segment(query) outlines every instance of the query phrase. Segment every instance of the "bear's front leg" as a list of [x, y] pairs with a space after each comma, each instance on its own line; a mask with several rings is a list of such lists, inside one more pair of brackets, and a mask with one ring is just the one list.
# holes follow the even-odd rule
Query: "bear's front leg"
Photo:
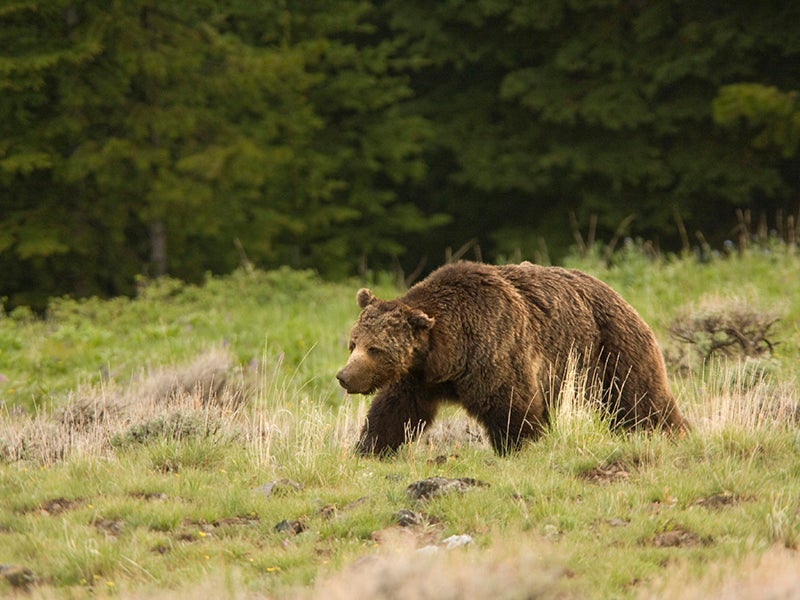
[[435, 417], [437, 406], [436, 402], [429, 399], [416, 386], [403, 382], [389, 386], [377, 393], [370, 407], [356, 447], [357, 452], [363, 455], [382, 455], [394, 451], [406, 442], [415, 439], [426, 426], [430, 425]]

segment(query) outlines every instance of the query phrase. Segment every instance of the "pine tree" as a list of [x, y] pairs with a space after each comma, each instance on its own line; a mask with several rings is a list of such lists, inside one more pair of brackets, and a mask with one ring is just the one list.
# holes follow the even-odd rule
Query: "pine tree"
[[696, 228], [713, 235], [737, 207], [757, 203], [767, 211], [790, 201], [796, 182], [776, 153], [755, 152], [747, 142], [714, 124], [711, 104], [722, 86], [741, 81], [780, 86], [782, 81], [797, 81], [800, 55], [798, 28], [800, 5], [782, 0], [761, 3], [603, 0], [588, 3], [565, 0], [491, 0], [484, 2], [453, 1], [437, 3], [389, 1], [395, 33], [405, 40], [409, 55], [424, 58], [413, 82], [420, 113], [436, 124], [433, 183], [421, 186], [419, 198], [456, 216], [447, 234], [456, 245], [474, 236], [493, 248], [492, 257], [520, 246], [531, 256], [536, 238], [543, 235], [563, 248], [569, 243], [568, 213], [574, 212], [583, 224], [596, 214], [602, 235], [609, 236], [633, 214], [633, 231], [649, 237], [669, 237], [674, 230], [673, 216], [676, 210]]
[[82, 2], [53, 2], [43, 11], [35, 4], [19, 4], [0, 14], [0, 33], [13, 51], [0, 59], [0, 121], [4, 133], [0, 147], [4, 209], [0, 218], [0, 264], [6, 273], [2, 293], [11, 296], [10, 303], [38, 301], [24, 292], [36, 291], [39, 300], [53, 293], [101, 294], [132, 293], [135, 274], [170, 274], [192, 280], [234, 268], [244, 255], [256, 265], [313, 267], [328, 273], [352, 272], [364, 255], [385, 259], [404, 250], [397, 240], [406, 231], [423, 229], [432, 223], [410, 201], [402, 201], [394, 190], [406, 180], [420, 177], [423, 167], [419, 157], [426, 131], [425, 120], [404, 113], [398, 104], [410, 93], [404, 76], [397, 74], [396, 45], [376, 35], [375, 13], [367, 2], [289, 2], [258, 5], [237, 0], [171, 5], [145, 0], [111, 4], [89, 0]]

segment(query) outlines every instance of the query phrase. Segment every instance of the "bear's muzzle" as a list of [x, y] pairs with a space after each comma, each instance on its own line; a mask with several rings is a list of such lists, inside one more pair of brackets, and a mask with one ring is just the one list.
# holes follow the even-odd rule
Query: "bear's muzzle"
[[342, 387], [350, 394], [367, 394], [373, 392], [373, 385], [372, 378], [365, 380], [356, 376], [347, 370], [345, 365], [336, 375], [336, 377]]
[[364, 351], [356, 348], [351, 354], [346, 364], [337, 372], [336, 377], [342, 387], [350, 394], [367, 394], [373, 392], [375, 389], [374, 367], [369, 360]]

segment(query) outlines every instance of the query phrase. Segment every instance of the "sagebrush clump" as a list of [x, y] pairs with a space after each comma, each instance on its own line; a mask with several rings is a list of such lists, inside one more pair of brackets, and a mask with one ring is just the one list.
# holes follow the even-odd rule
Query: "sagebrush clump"
[[740, 297], [728, 297], [710, 296], [703, 299], [696, 304], [685, 308], [674, 318], [669, 327], [670, 334], [676, 339], [693, 346], [704, 362], [716, 355], [756, 357], [771, 355], [777, 342], [774, 337], [773, 327], [780, 321], [782, 312], [775, 308], [763, 308], [752, 302]]

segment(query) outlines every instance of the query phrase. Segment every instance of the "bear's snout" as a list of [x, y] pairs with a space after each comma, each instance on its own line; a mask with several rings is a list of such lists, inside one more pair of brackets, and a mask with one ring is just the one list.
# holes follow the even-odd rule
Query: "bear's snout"
[[336, 375], [336, 377], [342, 387], [350, 394], [362, 394], [369, 393], [371, 391], [371, 378], [359, 377], [358, 373], [354, 373], [346, 364]]
[[337, 372], [336, 377], [340, 384], [345, 390], [349, 391], [348, 379], [344, 367]]
[[346, 364], [337, 372], [336, 377], [342, 387], [350, 394], [366, 394], [374, 391], [374, 380], [373, 376], [374, 372], [372, 366], [362, 350], [355, 349]]

